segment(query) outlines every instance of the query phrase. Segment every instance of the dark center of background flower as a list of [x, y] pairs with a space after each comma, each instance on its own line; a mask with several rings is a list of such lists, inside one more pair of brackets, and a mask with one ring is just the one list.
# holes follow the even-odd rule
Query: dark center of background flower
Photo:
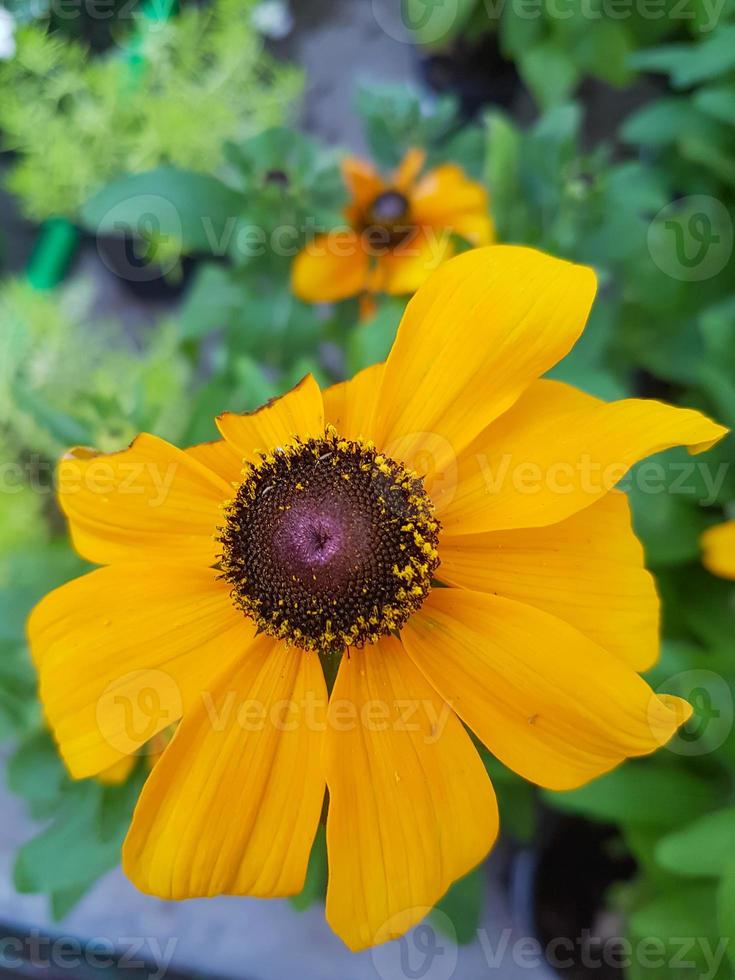
[[332, 430], [323, 437], [277, 450], [251, 467], [227, 511], [226, 522], [221, 531], [223, 577], [232, 585], [232, 600], [265, 632], [306, 649], [326, 654], [339, 652], [347, 645], [363, 646], [401, 627], [426, 598], [439, 561], [437, 549], [439, 525], [421, 479], [399, 463], [377, 452], [371, 445], [342, 439]]
[[374, 224], [389, 227], [395, 223], [406, 219], [409, 211], [409, 201], [404, 195], [397, 191], [389, 190], [376, 197], [370, 206], [368, 215], [369, 221]]
[[285, 188], [289, 185], [289, 178], [285, 171], [278, 169], [270, 169], [265, 175], [264, 179], [266, 184]]

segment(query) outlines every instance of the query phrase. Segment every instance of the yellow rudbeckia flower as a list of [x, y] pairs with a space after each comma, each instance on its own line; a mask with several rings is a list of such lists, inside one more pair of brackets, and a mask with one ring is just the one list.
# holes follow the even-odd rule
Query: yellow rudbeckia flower
[[[672, 697], [657, 696], [637, 673], [654, 663], [658, 649], [658, 599], [631, 526], [627, 498], [612, 486], [637, 459], [680, 443], [701, 452], [726, 432], [698, 412], [637, 399], [608, 404], [561, 383], [538, 379], [569, 351], [583, 329], [596, 288], [593, 271], [524, 248], [500, 246], [466, 252], [444, 265], [410, 302], [388, 360], [322, 392], [312, 377], [253, 414], [219, 416], [220, 441], [181, 450], [149, 434], [112, 456], [76, 450], [60, 463], [60, 499], [78, 552], [104, 567], [51, 592], [33, 611], [29, 628], [45, 709], [69, 769], [78, 778], [98, 773], [181, 715], [181, 722], [143, 790], [124, 849], [124, 870], [143, 891], [172, 899], [228, 893], [275, 897], [299, 892], [328, 789], [326, 824], [329, 870], [326, 915], [332, 927], [353, 950], [399, 935], [423, 916], [453, 882], [484, 858], [497, 836], [498, 818], [493, 790], [465, 725], [509, 767], [542, 786], [566, 790], [664, 744], [688, 715], [688, 706]], [[144, 726], [130, 723], [127, 708], [147, 703]]]
[[458, 235], [474, 246], [489, 245], [495, 237], [489, 212], [487, 192], [482, 185], [469, 179], [457, 164], [442, 164], [421, 176], [426, 153], [414, 148], [408, 152], [395, 172], [386, 181], [371, 164], [355, 158], [347, 158], [342, 165], [343, 177], [352, 200], [345, 213], [349, 227], [318, 235], [296, 256], [292, 271], [292, 288], [296, 296], [308, 302], [333, 302], [362, 294], [383, 293], [398, 295], [415, 292], [439, 265], [455, 252], [452, 235]]
[[702, 537], [703, 557], [703, 564], [714, 574], [729, 579], [735, 579], [735, 521], [731, 521], [708, 529]]

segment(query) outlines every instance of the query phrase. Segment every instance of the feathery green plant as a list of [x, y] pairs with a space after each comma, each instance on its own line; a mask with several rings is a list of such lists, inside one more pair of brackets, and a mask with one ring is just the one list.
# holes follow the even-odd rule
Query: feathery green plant
[[250, 21], [255, 0], [217, 0], [212, 6], [188, 8], [169, 21], [144, 21], [133, 58], [124, 58], [118, 49], [93, 59], [82, 45], [49, 33], [34, 23], [18, 28], [16, 57], [0, 64], [0, 129], [4, 136], [3, 146], [19, 154], [8, 175], [8, 187], [20, 197], [25, 215], [37, 221], [53, 216], [74, 217], [79, 206], [94, 191], [119, 174], [146, 170], [163, 163], [210, 172], [220, 167], [225, 140], [240, 140], [286, 119], [300, 92], [302, 81], [299, 70], [276, 62], [264, 51], [263, 41]]

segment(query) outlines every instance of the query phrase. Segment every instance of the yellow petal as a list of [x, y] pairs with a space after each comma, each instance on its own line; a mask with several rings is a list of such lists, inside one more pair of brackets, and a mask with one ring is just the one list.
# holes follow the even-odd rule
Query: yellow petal
[[187, 453], [152, 435], [142, 434], [126, 450], [104, 456], [83, 448], [72, 450], [60, 461], [58, 473], [58, 500], [69, 521], [72, 540], [77, 551], [90, 561], [102, 564], [135, 560], [150, 556], [165, 560], [180, 560], [212, 564], [217, 546], [213, 536], [221, 520], [221, 505], [232, 493], [227, 481]]
[[205, 690], [198, 704], [188, 711], [143, 789], [123, 851], [123, 869], [141, 891], [168, 899], [229, 894], [266, 897], [296, 894], [302, 889], [310, 851], [322, 807], [325, 785], [320, 762], [327, 694], [318, 657], [261, 636], [235, 665], [231, 665]]
[[371, 284], [371, 289], [391, 295], [402, 295], [414, 292], [426, 282], [435, 270], [453, 254], [454, 248], [450, 232], [444, 229], [435, 229], [430, 226], [417, 226], [410, 236], [403, 242], [378, 257], [374, 277]]
[[413, 665], [397, 639], [386, 638], [373, 648], [352, 650], [342, 660], [330, 702], [325, 761], [330, 800], [327, 823], [329, 869], [326, 914], [331, 927], [353, 951], [397, 937], [425, 916], [451, 883], [481, 861], [494, 842], [498, 827], [497, 805], [486, 772], [462, 725]]
[[225, 413], [216, 419], [219, 431], [239, 456], [246, 461], [256, 461], [260, 453], [267, 453], [292, 442], [298, 437], [303, 440], [324, 435], [324, 408], [320, 389], [313, 376], [307, 375], [290, 391], [254, 412], [241, 414]]
[[116, 763], [98, 774], [97, 779], [102, 785], [109, 786], [115, 786], [120, 785], [127, 781], [135, 766], [137, 759], [135, 756], [131, 755], [121, 759]]
[[356, 157], [347, 157], [342, 162], [341, 166], [343, 179], [349, 191], [353, 201], [361, 210], [367, 209], [372, 202], [377, 197], [386, 189], [386, 185], [376, 170], [371, 164]]
[[419, 613], [412, 617], [401, 633], [404, 646], [417, 665], [463, 720], [505, 765], [535, 783], [557, 790], [574, 788], [613, 768], [627, 757], [648, 754], [666, 742], [691, 713], [689, 706], [675, 698], [660, 699], [630, 667], [562, 621], [542, 611], [505, 598], [450, 588], [433, 590]]
[[694, 454], [709, 448], [728, 432], [695, 410], [673, 407], [653, 400], [629, 399], [608, 404], [559, 382], [541, 381], [532, 386], [517, 404], [477, 439], [460, 458], [458, 485], [448, 488], [437, 504], [445, 530], [453, 534], [547, 525], [558, 522], [595, 502], [617, 484], [634, 463], [648, 456], [677, 445], [687, 445]]
[[384, 451], [400, 441], [403, 458], [409, 462], [430, 436], [444, 445], [436, 460], [437, 467], [454, 459], [487, 425], [511, 406], [523, 391], [570, 350], [584, 326], [595, 291], [595, 276], [590, 269], [546, 256], [532, 249], [513, 246], [497, 246], [465, 252], [442, 265], [410, 301], [386, 365], [376, 419], [389, 440]]
[[325, 417], [326, 422], [332, 424], [342, 436], [348, 439], [374, 439], [378, 438], [374, 432], [372, 422], [383, 367], [383, 363], [370, 366], [357, 373], [351, 380], [334, 385], [323, 392]]
[[120, 761], [180, 717], [185, 705], [195, 698], [212, 673], [241, 654], [251, 641], [253, 627], [230, 601], [228, 584], [218, 581], [216, 570], [159, 563], [150, 566], [140, 563], [108, 566], [72, 581], [49, 593], [32, 611], [28, 624], [29, 643], [40, 674], [40, 694], [44, 709], [69, 770], [76, 779], [95, 775]]
[[411, 188], [422, 169], [426, 160], [426, 152], [422, 149], [414, 147], [409, 149], [404, 156], [401, 162], [394, 172], [392, 180], [392, 186], [397, 190], [405, 194], [409, 193]]
[[224, 439], [213, 441], [192, 446], [184, 450], [186, 454], [192, 457], [216, 473], [229, 484], [240, 482], [242, 474], [243, 461], [238, 452]]
[[703, 555], [703, 563], [712, 573], [730, 579], [735, 579], [735, 521], [731, 521], [712, 528], [705, 532], [702, 539]]
[[440, 567], [438, 577], [454, 586], [491, 593], [522, 601], [559, 617], [639, 671], [649, 669], [657, 660], [659, 648], [659, 602], [652, 576], [645, 570], [643, 550], [632, 529], [628, 498], [618, 491], [612, 491], [597, 502], [560, 523], [544, 527], [458, 536], [442, 535]]
[[469, 179], [462, 169], [455, 164], [444, 164], [427, 173], [415, 188], [411, 196], [411, 216], [417, 223], [443, 228], [451, 228], [477, 246], [490, 244], [493, 239], [493, 229], [489, 214], [489, 204], [487, 192], [483, 185]]
[[316, 236], [294, 259], [291, 272], [291, 287], [294, 294], [304, 302], [313, 303], [336, 302], [356, 295], [366, 288], [369, 275], [369, 255], [358, 233], [349, 227]]
[[474, 213], [468, 213], [455, 216], [452, 223], [452, 231], [476, 247], [493, 244], [496, 237], [494, 224], [490, 214]]

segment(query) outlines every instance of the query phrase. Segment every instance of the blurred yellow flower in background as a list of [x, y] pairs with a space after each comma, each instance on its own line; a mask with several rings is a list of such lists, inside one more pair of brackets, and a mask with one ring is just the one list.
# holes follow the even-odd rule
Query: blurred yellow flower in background
[[456, 251], [455, 235], [473, 246], [488, 245], [495, 239], [487, 192], [482, 185], [469, 179], [458, 165], [447, 162], [421, 175], [425, 160], [425, 152], [412, 148], [389, 179], [384, 179], [371, 164], [355, 158], [343, 160], [343, 176], [352, 198], [345, 213], [349, 226], [316, 236], [295, 258], [292, 273], [292, 289], [298, 297], [308, 302], [332, 302], [365, 293], [409, 294], [415, 292], [438, 266]]
[[735, 579], [735, 521], [730, 521], [711, 528], [706, 531], [702, 538], [703, 552], [703, 563], [713, 574], [730, 579]]

